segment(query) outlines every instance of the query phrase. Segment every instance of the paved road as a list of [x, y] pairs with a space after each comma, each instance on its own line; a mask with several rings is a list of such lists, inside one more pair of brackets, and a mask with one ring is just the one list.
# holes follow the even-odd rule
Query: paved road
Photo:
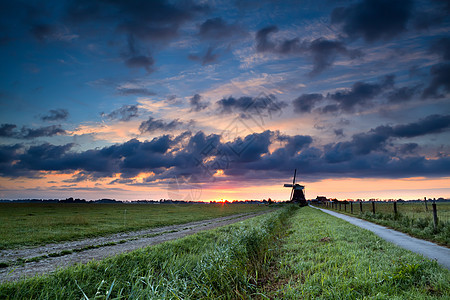
[[337, 217], [355, 225], [373, 232], [380, 237], [387, 241], [395, 244], [403, 248], [422, 255], [431, 259], [436, 259], [439, 264], [450, 270], [450, 249], [433, 243], [431, 242], [415, 238], [403, 233], [360, 219], [342, 214], [332, 211], [311, 206], [312, 207], [320, 210], [333, 216]]

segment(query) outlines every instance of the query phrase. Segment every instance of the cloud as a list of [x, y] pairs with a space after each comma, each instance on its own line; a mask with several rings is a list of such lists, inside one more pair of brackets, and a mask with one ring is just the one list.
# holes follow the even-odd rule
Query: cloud
[[247, 32], [244, 31], [240, 25], [234, 24], [227, 24], [221, 17], [212, 18], [208, 19], [199, 26], [199, 35], [202, 39], [215, 40], [219, 40], [228, 39], [233, 37], [235, 38], [239, 38], [247, 35]]
[[260, 29], [256, 34], [256, 48], [257, 52], [269, 52], [281, 55], [299, 55], [308, 54], [312, 57], [313, 63], [313, 69], [309, 74], [313, 76], [318, 75], [326, 69], [332, 66], [338, 55], [344, 56], [354, 60], [362, 56], [362, 52], [358, 50], [349, 50], [342, 41], [329, 40], [321, 37], [310, 41], [302, 41], [298, 38], [284, 40], [275, 42], [270, 40], [269, 37], [272, 33], [278, 32], [278, 27], [273, 25]]
[[316, 94], [304, 94], [293, 100], [294, 110], [295, 112], [300, 113], [306, 112], [309, 113], [318, 102], [322, 101], [324, 97], [323, 96], [322, 94], [318, 94], [314, 93]]
[[430, 69], [431, 79], [430, 83], [424, 90], [422, 94], [422, 99], [431, 98], [441, 98], [445, 96], [441, 92], [450, 93], [450, 63], [443, 63], [441, 64], [435, 65]]
[[100, 114], [103, 116], [111, 120], [115, 120], [124, 121], [124, 122], [129, 121], [133, 118], [138, 117], [138, 109], [137, 105], [123, 105], [123, 106], [115, 110], [108, 114], [102, 113]]
[[134, 95], [141, 96], [152, 96], [156, 95], [156, 93], [148, 89], [144, 88], [129, 88], [121, 87], [116, 89], [119, 95], [128, 96]]
[[150, 56], [141, 54], [139, 50], [137, 49], [135, 40], [132, 35], [128, 35], [128, 52], [124, 54], [125, 58], [125, 64], [130, 68], [142, 68], [146, 69], [148, 73], [149, 73], [153, 72], [152, 67], [154, 63], [154, 59]]
[[178, 30], [182, 24], [191, 19], [199, 13], [203, 13], [209, 10], [208, 6], [196, 4], [192, 1], [184, 1], [177, 3], [171, 3], [168, 1], [157, 0], [153, 1], [140, 0], [134, 1], [98, 1], [94, 2], [87, 0], [72, 1], [67, 7], [66, 12], [66, 19], [70, 22], [76, 24], [85, 24], [89, 22], [101, 22], [107, 30], [114, 29], [127, 35], [133, 35], [141, 40], [157, 42], [170, 40], [178, 36]]
[[342, 31], [350, 37], [355, 38], [361, 37], [370, 42], [374, 42], [380, 40], [389, 40], [397, 36], [405, 31], [407, 23], [410, 19], [412, 14], [413, 4], [411, 0], [392, 1], [388, 0], [364, 0], [357, 3], [344, 7], [339, 7], [334, 9], [331, 15], [331, 23], [341, 25]]
[[418, 94], [420, 86], [414, 86], [410, 87], [406, 86], [405, 87], [397, 88], [387, 94], [387, 99], [392, 103], [399, 103], [406, 102], [412, 99], [417, 94]]
[[[325, 96], [316, 93], [310, 94], [304, 94], [293, 100], [294, 112], [299, 113], [308, 113], [317, 108], [320, 113], [329, 113], [342, 112], [349, 113], [353, 112], [358, 108], [369, 107], [373, 105], [372, 100], [386, 91], [393, 89], [395, 76], [389, 75], [384, 77], [379, 83], [370, 83], [359, 81], [354, 83], [351, 88], [344, 89], [333, 93], [329, 93]], [[401, 98], [401, 97], [409, 96], [409, 93], [415, 92], [415, 88], [396, 89], [388, 96], [391, 102], [396, 102], [405, 101], [409, 99]]]
[[248, 114], [255, 114], [259, 115], [262, 113], [268, 113], [281, 112], [282, 108], [286, 107], [288, 105], [282, 101], [278, 101], [274, 95], [263, 95], [255, 97], [246, 96], [238, 98], [232, 97], [224, 98], [216, 102], [216, 104], [219, 108], [219, 113], [245, 113], [240, 115], [244, 117]]
[[[450, 159], [446, 157], [428, 159], [416, 153], [419, 147], [417, 143], [394, 143], [401, 139], [445, 132], [450, 128], [450, 115], [431, 115], [415, 122], [404, 124], [379, 126], [368, 131], [355, 134], [347, 141], [328, 144], [319, 148], [313, 146], [313, 137], [306, 135], [284, 135], [277, 131], [266, 130], [260, 133], [254, 133], [226, 142], [221, 141], [221, 136], [214, 134], [206, 135], [202, 130], [193, 135], [189, 131], [177, 136], [163, 135], [144, 142], [134, 139], [120, 144], [78, 152], [72, 151], [74, 144], [56, 146], [47, 143], [29, 146], [19, 145], [0, 146], [0, 173], [7, 177], [30, 176], [39, 176], [39, 172], [52, 171], [75, 174], [71, 180], [75, 182], [116, 176], [120, 174], [119, 180], [110, 183], [122, 182], [126, 184], [136, 184], [133, 178], [141, 173], [149, 174], [138, 184], [150, 184], [171, 179], [175, 176], [195, 177], [197, 182], [209, 182], [218, 168], [223, 169], [226, 180], [240, 182], [244, 180], [273, 179], [290, 175], [293, 167], [301, 168], [302, 178], [367, 177], [386, 177], [390, 178], [422, 176], [449, 176]], [[270, 152], [271, 146], [276, 146], [276, 150]]]
[[432, 53], [439, 55], [441, 59], [446, 61], [450, 60], [450, 37], [445, 37], [434, 41], [431, 46], [429, 50]]
[[53, 121], [66, 120], [69, 115], [68, 111], [64, 109], [54, 109], [50, 110], [48, 114], [41, 117], [41, 120], [46, 121]]
[[141, 133], [149, 132], [149, 133], [157, 131], [168, 131], [173, 130], [179, 127], [184, 124], [184, 123], [178, 120], [178, 119], [170, 121], [168, 123], [163, 120], [159, 119], [154, 119], [153, 117], [149, 117], [148, 121], [144, 121], [140, 124], [139, 129]]
[[203, 102], [201, 102], [201, 97], [199, 94], [195, 94], [190, 100], [191, 111], [195, 111], [197, 112], [206, 109], [208, 106], [208, 104]]
[[385, 77], [382, 82], [378, 83], [367, 83], [359, 81], [353, 84], [351, 88], [346, 90], [328, 94], [326, 98], [332, 100], [337, 103], [332, 105], [326, 106], [321, 110], [324, 112], [330, 112], [339, 110], [346, 112], [353, 112], [357, 106], [369, 106], [372, 104], [369, 101], [373, 99], [384, 91], [393, 87], [394, 81], [394, 76], [390, 75]]
[[22, 127], [20, 131], [16, 130], [17, 126], [13, 124], [0, 124], [0, 138], [4, 138], [27, 139], [31, 139], [39, 137], [49, 137], [57, 135], [66, 135], [66, 130], [62, 129], [60, 125], [54, 125], [35, 128]]
[[208, 47], [208, 48], [205, 54], [204, 55], [200, 55], [192, 54], [188, 55], [188, 57], [190, 60], [197, 61], [201, 62], [203, 66], [206, 65], [216, 63], [219, 57], [219, 54], [215, 53], [212, 52], [214, 51], [213, 47]]

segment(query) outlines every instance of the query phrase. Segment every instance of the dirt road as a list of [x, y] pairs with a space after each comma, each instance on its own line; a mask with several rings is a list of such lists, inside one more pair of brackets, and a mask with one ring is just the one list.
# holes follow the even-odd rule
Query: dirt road
[[49, 272], [78, 263], [85, 263], [93, 259], [98, 260], [111, 256], [167, 241], [176, 239], [205, 230], [207, 230], [237, 222], [266, 213], [267, 212], [258, 212], [260, 213], [241, 214], [177, 225], [168, 226], [133, 232], [121, 233], [108, 236], [55, 244], [50, 244], [43, 246], [13, 250], [0, 250], [0, 263], [10, 266], [0, 268], [0, 282], [17, 280], [21, 278]]
[[450, 249], [433, 243], [431, 242], [415, 238], [403, 233], [363, 220], [332, 211], [311, 206], [312, 207], [320, 210], [331, 215], [342, 219], [352, 224], [373, 232], [377, 235], [385, 240], [403, 248], [422, 255], [431, 259], [435, 259], [441, 265], [450, 270]]

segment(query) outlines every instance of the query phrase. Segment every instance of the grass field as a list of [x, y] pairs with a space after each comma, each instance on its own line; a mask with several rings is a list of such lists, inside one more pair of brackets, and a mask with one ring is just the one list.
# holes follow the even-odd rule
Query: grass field
[[134, 204], [127, 205], [123, 204], [33, 204], [11, 203], [0, 203], [0, 249], [6, 249], [26, 245], [34, 245], [80, 239], [120, 232], [163, 226], [219, 217], [235, 214], [262, 211], [270, 209], [266, 206], [249, 204], [191, 204], [178, 205], [166, 204], [156, 205]]
[[450, 272], [438, 266], [436, 262], [425, 260], [420, 256], [407, 251], [386, 242], [372, 233], [354, 226], [342, 220], [328, 215], [312, 208], [306, 207], [301, 209], [291, 220], [291, 227], [289, 235], [285, 239], [276, 265], [277, 271], [273, 281], [273, 286], [265, 293], [273, 298], [294, 299], [430, 299], [437, 298], [448, 299], [450, 295]]
[[362, 203], [363, 211], [361, 214], [359, 203], [353, 203], [353, 214], [351, 213], [350, 204], [347, 204], [345, 209], [342, 203], [341, 208], [338, 212], [362, 218], [375, 223], [393, 228], [419, 238], [426, 239], [450, 247], [450, 203], [437, 202], [438, 227], [434, 226], [431, 201], [428, 204], [428, 212], [424, 203], [410, 202], [397, 202], [398, 215], [395, 215], [393, 209], [393, 203], [382, 203], [376, 202], [375, 207], [376, 214], [372, 213], [372, 203]]
[[174, 241], [120, 255], [112, 258], [66, 269], [47, 276], [37, 277], [18, 282], [0, 285], [0, 299], [7, 299], [271, 299], [448, 299], [450, 295], [450, 272], [440, 267], [434, 262], [385, 242], [373, 234], [314, 209], [306, 207], [300, 209], [290, 206], [271, 213], [228, 226], [204, 232]]

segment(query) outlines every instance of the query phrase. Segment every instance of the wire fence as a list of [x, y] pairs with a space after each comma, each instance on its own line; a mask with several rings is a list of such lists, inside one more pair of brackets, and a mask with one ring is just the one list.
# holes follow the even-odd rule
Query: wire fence
[[400, 214], [404, 216], [407, 216], [412, 219], [424, 219], [429, 218], [437, 221], [434, 222], [450, 222], [450, 202], [430, 201], [412, 202], [402, 201], [394, 202], [396, 201], [386, 202], [367, 201], [361, 202], [342, 201], [336, 202], [329, 201], [325, 202], [320, 202], [312, 204], [323, 208], [330, 209], [354, 215], [358, 215], [366, 213], [390, 215], [395, 216], [396, 214]]

